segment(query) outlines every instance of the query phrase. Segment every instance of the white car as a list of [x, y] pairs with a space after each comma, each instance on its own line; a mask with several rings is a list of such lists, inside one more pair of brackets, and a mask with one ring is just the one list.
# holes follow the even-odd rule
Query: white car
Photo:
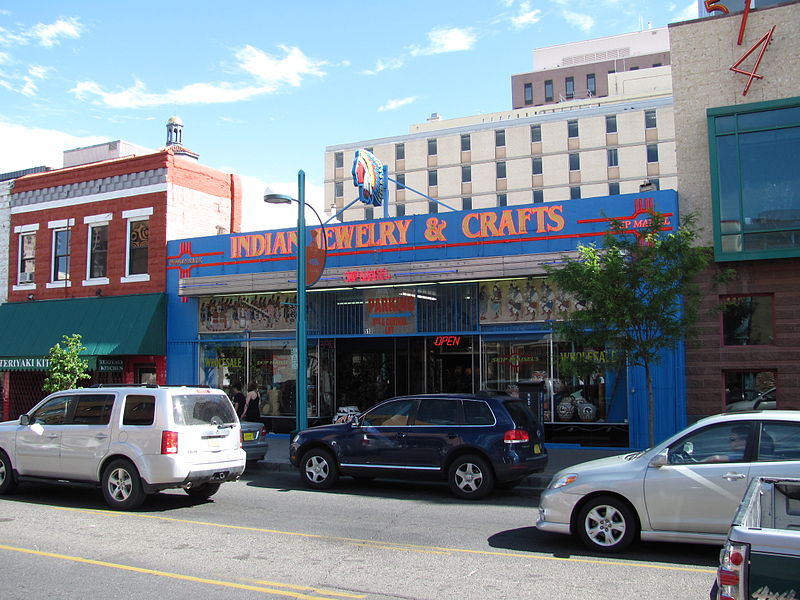
[[800, 411], [769, 410], [761, 412], [731, 413], [709, 417], [699, 421], [651, 449], [582, 463], [559, 471], [541, 496], [537, 528], [543, 531], [577, 535], [591, 550], [606, 552], [621, 551], [635, 540], [719, 544], [724, 542], [733, 517], [750, 480], [758, 476], [800, 476]]
[[191, 497], [208, 498], [216, 492], [222, 482], [238, 480], [244, 470], [246, 453], [241, 446], [240, 425], [230, 400], [222, 390], [206, 388], [153, 386], [101, 386], [53, 393], [17, 420], [0, 423], [0, 494], [10, 493], [19, 482], [28, 480], [98, 485], [111, 508], [125, 510], [139, 507], [148, 494], [171, 488], [183, 488]]

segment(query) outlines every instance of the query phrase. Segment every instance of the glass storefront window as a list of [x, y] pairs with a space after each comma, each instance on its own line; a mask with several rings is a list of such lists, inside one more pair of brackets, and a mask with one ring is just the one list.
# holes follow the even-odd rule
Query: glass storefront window
[[200, 345], [200, 374], [199, 381], [200, 385], [206, 385], [228, 391], [235, 382], [245, 387], [247, 382], [246, 373], [245, 348], [243, 342], [216, 342]]
[[774, 343], [773, 322], [773, 308], [772, 296], [767, 295], [759, 296], [735, 296], [722, 298], [723, 312], [722, 316], [724, 345], [765, 345]]
[[776, 393], [776, 371], [731, 371], [725, 373], [725, 402], [726, 406], [736, 402], [754, 402], [758, 400], [774, 401]]

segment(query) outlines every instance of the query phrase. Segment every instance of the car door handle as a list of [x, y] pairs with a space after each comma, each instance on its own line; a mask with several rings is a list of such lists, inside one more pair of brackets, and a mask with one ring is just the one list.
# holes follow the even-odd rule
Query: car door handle
[[104, 433], [99, 433], [95, 435], [96, 439], [106, 439], [110, 437], [108, 434]]
[[45, 436], [49, 439], [55, 439], [59, 437], [59, 435], [54, 433], [50, 433]]
[[723, 476], [726, 480], [731, 481], [743, 479], [746, 477], [746, 474], [740, 473], [728, 472], [723, 475]]

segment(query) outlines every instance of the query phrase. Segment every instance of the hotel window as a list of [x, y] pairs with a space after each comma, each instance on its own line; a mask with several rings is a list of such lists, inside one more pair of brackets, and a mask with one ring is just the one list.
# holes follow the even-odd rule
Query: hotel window
[[647, 158], [647, 163], [654, 163], [659, 161], [658, 153], [658, 144], [647, 144], [646, 148]]
[[543, 172], [543, 165], [541, 157], [533, 157], [532, 162], [532, 175], [541, 175]]
[[545, 102], [553, 101], [554, 98], [553, 93], [553, 80], [546, 80], [544, 83], [544, 90]]
[[433, 138], [427, 140], [428, 155], [430, 156], [437, 155], [437, 139]]
[[339, 181], [338, 181], [334, 183], [335, 189], [335, 197], [339, 198], [343, 197], [343, 182]]
[[565, 82], [565, 95], [566, 99], [570, 99], [574, 98], [574, 77], [566, 77]]
[[607, 151], [607, 167], [615, 167], [619, 166], [618, 159], [618, 148], [608, 148]]
[[428, 186], [431, 187], [436, 187], [438, 184], [438, 171], [436, 170], [429, 170], [428, 173]]
[[405, 204], [399, 203], [395, 203], [395, 214], [398, 218], [399, 217], [405, 216]]
[[609, 182], [608, 186], [609, 188], [609, 195], [619, 195], [620, 193], [620, 187], [619, 182]]
[[496, 147], [503, 147], [506, 145], [505, 134], [505, 129], [495, 130], [495, 143]]
[[498, 194], [497, 197], [497, 206], [499, 207], [503, 207], [507, 206], [507, 194]]
[[791, 98], [708, 110], [708, 129], [710, 137], [710, 159], [716, 257], [721, 260], [737, 260], [798, 257], [800, 253], [800, 172], [797, 167], [800, 162], [800, 98]]
[[617, 122], [616, 115], [607, 115], [605, 119], [606, 121], [606, 133], [617, 133]]
[[[93, 283], [101, 283], [95, 280], [102, 280], [102, 283], [108, 283], [108, 238], [109, 222], [113, 216], [110, 212], [106, 214], [84, 217], [84, 224], [88, 225], [87, 279]], [[84, 282], [85, 286], [90, 282]]]
[[568, 120], [567, 124], [568, 126], [568, 138], [575, 138], [579, 137], [579, 126], [577, 120]]
[[21, 232], [19, 239], [19, 251], [18, 284], [34, 284], [35, 264], [36, 236], [35, 230]]
[[596, 96], [596, 79], [594, 73], [590, 73], [586, 75], [587, 95], [590, 96]]
[[428, 204], [428, 213], [435, 214], [439, 212], [439, 207], [438, 203], [433, 201], [429, 201]]
[[544, 202], [544, 198], [543, 191], [542, 189], [535, 189], [532, 193], [532, 199], [533, 203], [542, 203]]
[[460, 137], [461, 151], [471, 151], [471, 134], [462, 134]]
[[771, 295], [757, 295], [755, 296], [738, 296], [722, 297], [721, 302], [723, 308], [722, 317], [722, 325], [724, 345], [770, 345], [774, 343], [773, 319], [773, 299]]
[[580, 155], [577, 153], [569, 153], [569, 171], [576, 171], [580, 170]]
[[580, 199], [581, 197], [581, 190], [580, 186], [573, 186], [571, 187], [570, 188], [570, 199], [574, 200], [576, 199]]
[[530, 129], [531, 137], [531, 142], [533, 143], [542, 141], [541, 125], [531, 125]]
[[127, 220], [127, 244], [125, 277], [121, 280], [124, 282], [149, 280], [148, 270], [149, 254], [149, 218], [153, 212], [152, 207], [127, 211], [123, 211], [122, 217]]
[[472, 208], [472, 198], [470, 197], [465, 197], [463, 198], [462, 199], [462, 210], [471, 210]]
[[524, 102], [527, 106], [533, 104], [533, 83], [524, 83]]
[[506, 162], [502, 161], [496, 163], [496, 179], [506, 179]]
[[655, 110], [644, 110], [645, 126], [647, 128], [657, 128], [657, 119]]
[[365, 208], [365, 214], [364, 216], [365, 220], [372, 220], [374, 216], [374, 210], [373, 206], [368, 206], [366, 207]]
[[334, 164], [335, 168], [342, 168], [343, 166], [343, 152], [337, 152], [335, 153], [334, 154]]
[[400, 173], [395, 176], [397, 188], [398, 190], [406, 188], [405, 187], [405, 175], [404, 173]]
[[404, 160], [405, 158], [405, 147], [403, 143], [399, 143], [395, 145], [395, 159], [398, 160]]
[[463, 165], [461, 168], [461, 179], [462, 183], [467, 183], [471, 182], [471, 166], [467, 165]]

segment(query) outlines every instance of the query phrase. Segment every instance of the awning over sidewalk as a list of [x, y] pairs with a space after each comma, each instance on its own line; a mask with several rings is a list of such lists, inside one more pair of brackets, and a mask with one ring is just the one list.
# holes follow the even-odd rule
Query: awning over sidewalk
[[47, 368], [46, 361], [50, 348], [62, 340], [64, 335], [80, 334], [86, 350], [81, 355], [86, 358], [101, 356], [128, 355], [166, 355], [166, 294], [134, 295], [9, 303], [0, 305], [0, 371], [13, 370], [43, 370]]

